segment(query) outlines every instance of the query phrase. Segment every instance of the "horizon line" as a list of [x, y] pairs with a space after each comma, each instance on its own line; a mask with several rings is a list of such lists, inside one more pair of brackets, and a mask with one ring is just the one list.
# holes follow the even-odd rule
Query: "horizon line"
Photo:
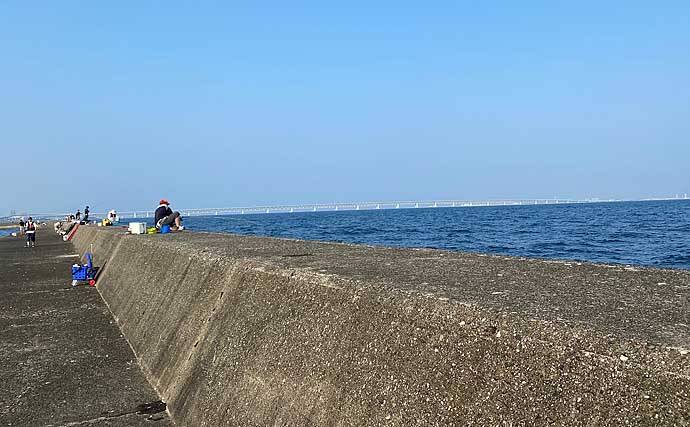
[[[248, 214], [265, 213], [316, 212], [347, 210], [361, 210], [430, 208], [496, 206], [515, 206], [555, 204], [576, 204], [655, 201], [688, 200], [688, 193], [678, 194], [673, 197], [655, 197], [628, 199], [604, 199], [596, 197], [583, 199], [555, 198], [530, 198], [462, 199], [391, 200], [385, 201], [343, 202], [309, 203], [262, 205], [229, 207], [185, 208], [176, 209], [187, 216], [216, 215]], [[3, 218], [14, 218], [23, 216], [50, 217], [60, 217], [71, 215], [72, 212], [28, 212], [26, 213], [11, 213]], [[125, 213], [132, 214], [135, 219], [139, 213], [142, 217], [156, 210], [155, 209], [140, 209], [116, 210], [120, 216]], [[103, 215], [108, 212], [97, 212], [91, 211], [91, 215]]]

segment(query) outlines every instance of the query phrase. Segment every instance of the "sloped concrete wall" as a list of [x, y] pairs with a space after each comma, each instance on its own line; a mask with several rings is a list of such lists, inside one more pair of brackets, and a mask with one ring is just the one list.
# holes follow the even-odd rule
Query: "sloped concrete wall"
[[[122, 230], [81, 227], [73, 241], [81, 252], [93, 248], [97, 262], [108, 261], [97, 286], [150, 380], [164, 399], [178, 425], [567, 425], [682, 424], [690, 422], [690, 366], [686, 349], [690, 334], [679, 329], [669, 342], [643, 338], [635, 331], [626, 331], [626, 325], [563, 321], [505, 302], [478, 302], [469, 296], [472, 290], [493, 279], [486, 273], [477, 276], [479, 262], [501, 267], [502, 258], [482, 258], [431, 251], [408, 251], [199, 233], [147, 236], [125, 236]], [[435, 258], [451, 257], [429, 281], [453, 280], [457, 291], [449, 296], [440, 286], [410, 286], [402, 279], [419, 273], [419, 268], [406, 274], [405, 267], [414, 262], [433, 263]], [[690, 284], [686, 272], [636, 272], [589, 266], [597, 272], [633, 282], [627, 275], [658, 274], [682, 287]], [[524, 260], [510, 260], [530, 264], [558, 276], [560, 267]], [[531, 297], [515, 293], [516, 300]]]

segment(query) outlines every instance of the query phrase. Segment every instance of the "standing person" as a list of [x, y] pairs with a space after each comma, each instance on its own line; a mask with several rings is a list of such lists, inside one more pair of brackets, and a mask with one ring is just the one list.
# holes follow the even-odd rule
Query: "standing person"
[[26, 231], [27, 241], [26, 243], [27, 247], [35, 247], [35, 238], [36, 226], [32, 218], [33, 217], [29, 217], [27, 222], [26, 223]]
[[25, 229], [25, 224], [24, 219], [22, 216], [19, 221], [19, 235], [24, 235]]
[[175, 211], [173, 212], [169, 206], [169, 202], [165, 199], [161, 199], [159, 202], [159, 205], [155, 212], [155, 216], [154, 223], [156, 228], [159, 229], [164, 225], [172, 226], [172, 230], [183, 230], [184, 228], [181, 224], [182, 219], [179, 212]]
[[80, 221], [81, 219], [81, 213], [79, 209], [78, 209], [75, 215], [75, 217], [76, 221]]
[[89, 206], [86, 206], [85, 210], [84, 211], [84, 217], [83, 219], [85, 223], [88, 223], [89, 214], [90, 210], [89, 211]]

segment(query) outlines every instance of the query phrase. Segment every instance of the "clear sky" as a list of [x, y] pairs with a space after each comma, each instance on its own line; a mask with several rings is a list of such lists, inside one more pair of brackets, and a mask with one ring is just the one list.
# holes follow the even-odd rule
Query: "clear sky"
[[0, 170], [0, 216], [11, 211], [64, 211], [90, 204], [93, 210], [153, 208], [163, 196], [175, 207], [218, 207], [283, 203], [452, 198], [567, 197], [634, 198], [690, 192], [690, 1], [529, 1], [481, 2], [459, 1], [380, 1], [206, 2], [44, 2], [6, 1], [0, 4], [0, 139], [3, 160]]

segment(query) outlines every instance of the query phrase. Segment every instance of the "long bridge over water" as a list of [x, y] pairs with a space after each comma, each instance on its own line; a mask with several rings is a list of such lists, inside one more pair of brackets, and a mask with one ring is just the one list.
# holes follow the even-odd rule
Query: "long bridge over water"
[[[290, 204], [276, 205], [236, 207], [186, 208], [175, 208], [184, 216], [206, 216], [281, 213], [350, 211], [367, 210], [400, 209], [439, 208], [462, 208], [496, 206], [544, 205], [565, 204], [577, 204], [621, 201], [610, 199], [605, 200], [599, 199], [490, 199], [488, 200], [424, 200], [358, 202], [340, 203]], [[154, 209], [149, 210], [137, 210], [117, 211], [119, 218], [145, 218], [154, 216]], [[44, 218], [63, 218], [70, 213], [34, 213], [33, 217]], [[106, 212], [94, 212], [89, 215], [93, 218], [106, 217]]]

